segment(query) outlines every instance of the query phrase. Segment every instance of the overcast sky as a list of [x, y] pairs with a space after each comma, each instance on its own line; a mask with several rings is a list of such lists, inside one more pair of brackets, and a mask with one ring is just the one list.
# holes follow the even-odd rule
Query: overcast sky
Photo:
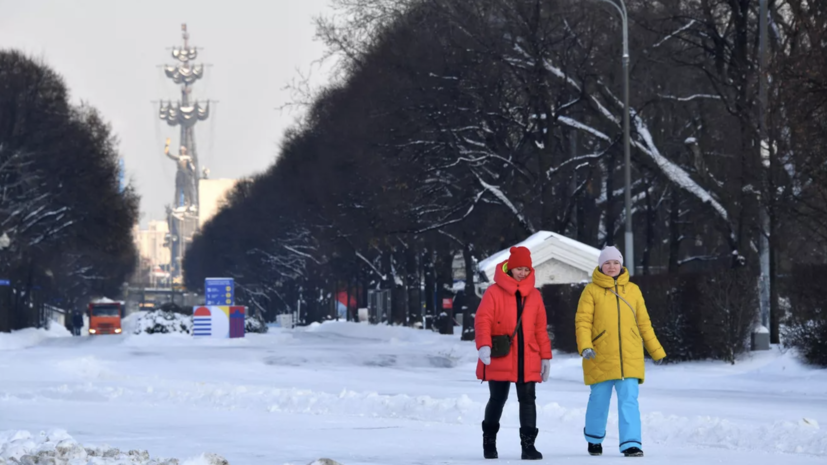
[[197, 62], [213, 65], [193, 88], [195, 97], [218, 100], [209, 120], [196, 125], [196, 138], [202, 166], [210, 168], [210, 178], [236, 178], [262, 171], [274, 161], [283, 132], [296, 120], [297, 113], [276, 109], [291, 98], [283, 88], [302, 72], [312, 72], [314, 82], [323, 83], [327, 78], [325, 71], [312, 63], [323, 55], [323, 45], [314, 39], [313, 17], [331, 13], [325, 0], [0, 0], [0, 48], [17, 48], [43, 60], [64, 77], [74, 102], [86, 101], [100, 110], [118, 135], [127, 175], [141, 195], [142, 224], [151, 219], [162, 219], [173, 192], [175, 164], [163, 156], [164, 141], [169, 136], [176, 143], [179, 131], [158, 119], [157, 99], [180, 98], [178, 89], [157, 65], [172, 63], [169, 47], [182, 45], [181, 23], [187, 23], [191, 44], [201, 48]]

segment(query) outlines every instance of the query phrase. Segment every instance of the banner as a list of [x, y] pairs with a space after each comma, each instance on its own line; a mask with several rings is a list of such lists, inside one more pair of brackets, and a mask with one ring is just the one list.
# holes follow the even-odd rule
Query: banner
[[244, 306], [197, 306], [193, 308], [193, 319], [192, 336], [197, 337], [230, 338], [235, 338], [244, 337], [246, 309]]

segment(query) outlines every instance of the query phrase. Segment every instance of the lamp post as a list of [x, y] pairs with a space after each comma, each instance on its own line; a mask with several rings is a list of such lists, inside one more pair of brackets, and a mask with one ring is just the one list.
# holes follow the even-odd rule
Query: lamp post
[[625, 188], [625, 210], [626, 218], [624, 260], [627, 264], [630, 275], [634, 275], [635, 270], [634, 251], [634, 240], [632, 224], [631, 189], [630, 139], [630, 126], [629, 87], [629, 63], [628, 30], [628, 18], [626, 6], [624, 0], [599, 0], [612, 6], [620, 14], [622, 21], [623, 44], [622, 59], [623, 81], [623, 102], [624, 106], [623, 121], [624, 166]]

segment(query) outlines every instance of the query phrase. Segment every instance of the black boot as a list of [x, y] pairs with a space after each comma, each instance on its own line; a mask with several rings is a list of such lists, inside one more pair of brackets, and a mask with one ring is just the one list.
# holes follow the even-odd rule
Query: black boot
[[542, 454], [534, 447], [535, 440], [538, 434], [538, 428], [520, 428], [520, 434], [522, 450], [522, 454], [521, 458], [524, 460], [539, 460], [543, 458]]
[[639, 448], [635, 447], [631, 447], [623, 451], [625, 457], [643, 457], [643, 451]]
[[588, 451], [590, 455], [594, 456], [598, 456], [602, 455], [602, 446], [601, 444], [597, 444], [589, 443], [588, 446]]
[[482, 425], [483, 433], [483, 439], [484, 459], [498, 459], [498, 453], [496, 447], [496, 438], [500, 425], [498, 424], [489, 424], [483, 421]]

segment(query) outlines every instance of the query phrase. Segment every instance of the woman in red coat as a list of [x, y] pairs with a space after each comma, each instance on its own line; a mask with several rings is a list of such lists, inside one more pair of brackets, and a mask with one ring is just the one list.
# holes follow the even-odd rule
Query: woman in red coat
[[[535, 383], [548, 380], [550, 360], [552, 356], [550, 340], [548, 336], [546, 313], [540, 292], [534, 287], [535, 277], [529, 250], [524, 247], [511, 247], [509, 260], [497, 266], [494, 278], [495, 283], [486, 290], [475, 316], [475, 338], [479, 356], [476, 373], [478, 379], [489, 382], [490, 395], [482, 425], [484, 458], [497, 458], [496, 439], [503, 408], [507, 399], [511, 382], [515, 383], [520, 407], [520, 434], [523, 459], [535, 460], [542, 459], [542, 454], [533, 446], [538, 433], [536, 425]], [[492, 337], [505, 336], [511, 338], [508, 354], [492, 354]]]

